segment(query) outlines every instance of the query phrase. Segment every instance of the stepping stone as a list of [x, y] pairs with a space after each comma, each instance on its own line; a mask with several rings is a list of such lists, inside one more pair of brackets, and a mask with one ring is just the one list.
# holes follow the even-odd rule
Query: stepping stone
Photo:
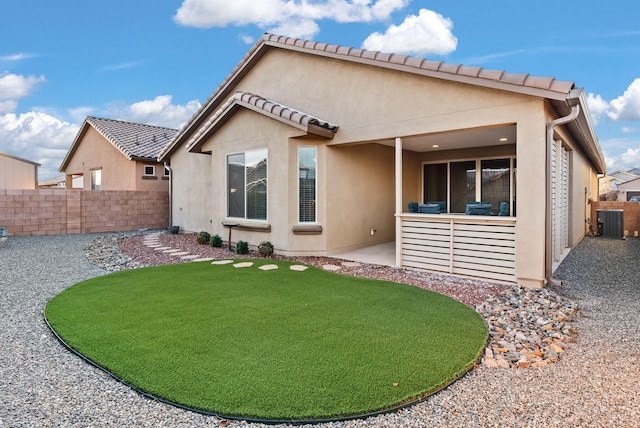
[[292, 265], [291, 267], [290, 265], [290, 270], [295, 271], [304, 271], [308, 269], [308, 266], [300, 265]]
[[268, 264], [266, 265], [260, 266], [259, 269], [265, 271], [271, 270], [275, 270], [278, 269], [278, 266], [274, 264]]
[[171, 249], [171, 247], [163, 246], [165, 247], [159, 247], [153, 249], [156, 251], [162, 251], [166, 250]]
[[210, 261], [214, 260], [214, 258], [206, 257], [204, 258], [199, 258], [191, 260], [194, 262], [201, 262]]
[[361, 263], [357, 262], [341, 262], [342, 266], [347, 267], [353, 268], [356, 267], [361, 267]]
[[233, 260], [216, 260], [211, 263], [213, 265], [224, 265], [228, 264], [233, 263]]
[[196, 259], [200, 257], [199, 255], [184, 255], [186, 256], [182, 256], [181, 259], [186, 260], [192, 260]]
[[173, 253], [182, 251], [179, 249], [170, 249], [172, 248], [165, 250], [161, 251], [166, 254], [170, 254]]
[[325, 270], [334, 272], [339, 270], [342, 268], [339, 266], [331, 264], [326, 264], [328, 265], [324, 265], [321, 267]]
[[170, 253], [171, 256], [184, 256], [189, 254], [189, 252], [187, 251], [178, 251], [176, 252]]
[[241, 262], [233, 265], [236, 268], [242, 268], [254, 266], [252, 262]]
[[155, 243], [145, 243], [144, 245], [151, 248], [161, 247], [162, 245], [163, 244]]

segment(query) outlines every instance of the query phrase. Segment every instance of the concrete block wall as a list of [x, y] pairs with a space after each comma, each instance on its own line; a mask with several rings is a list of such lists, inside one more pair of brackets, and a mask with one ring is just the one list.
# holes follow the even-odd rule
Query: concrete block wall
[[634, 237], [640, 237], [640, 202], [612, 201], [595, 201], [591, 203], [591, 217], [594, 228], [596, 228], [597, 210], [605, 210], [622, 209], [624, 212], [624, 230], [626, 236]]
[[0, 226], [7, 227], [9, 234], [15, 236], [45, 235], [112, 232], [136, 230], [145, 228], [152, 229], [161, 229], [169, 226], [169, 199], [168, 192], [160, 191], [102, 191], [59, 189], [45, 189], [25, 190], [0, 189]]

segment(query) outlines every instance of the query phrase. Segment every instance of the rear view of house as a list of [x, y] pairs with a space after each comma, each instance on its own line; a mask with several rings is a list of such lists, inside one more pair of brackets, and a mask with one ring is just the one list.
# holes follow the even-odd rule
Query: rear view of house
[[552, 280], [553, 265], [585, 235], [589, 200], [598, 197], [597, 174], [605, 172], [605, 164], [588, 114], [585, 93], [571, 82], [363, 50], [266, 34], [249, 52], [188, 123], [161, 152], [158, 160], [170, 162], [172, 170], [172, 222], [187, 230], [224, 234], [223, 222], [237, 224], [234, 238], [255, 244], [268, 239], [281, 254], [330, 255], [384, 242], [396, 242], [396, 265], [519, 283], [534, 288]]
[[128, 190], [151, 191], [169, 191], [169, 170], [157, 161], [158, 152], [178, 133], [175, 129], [87, 116], [59, 169], [66, 177], [66, 188], [82, 188], [88, 190]]

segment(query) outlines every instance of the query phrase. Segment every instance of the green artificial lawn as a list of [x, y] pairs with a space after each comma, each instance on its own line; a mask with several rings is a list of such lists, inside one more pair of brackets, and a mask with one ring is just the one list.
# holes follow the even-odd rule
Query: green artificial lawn
[[[225, 416], [277, 420], [321, 419], [365, 414], [388, 409], [427, 395], [455, 380], [473, 365], [485, 344], [487, 332], [483, 319], [472, 309], [448, 297], [409, 285], [346, 276], [312, 268], [302, 272], [291, 271], [287, 262], [256, 260], [251, 268], [235, 268], [231, 265], [212, 265], [208, 262], [169, 265], [119, 272], [81, 282], [54, 297], [47, 305], [45, 315], [52, 328], [72, 348], [132, 386], [162, 399], [184, 406]], [[256, 267], [263, 264], [278, 264], [279, 270], [263, 271]]]

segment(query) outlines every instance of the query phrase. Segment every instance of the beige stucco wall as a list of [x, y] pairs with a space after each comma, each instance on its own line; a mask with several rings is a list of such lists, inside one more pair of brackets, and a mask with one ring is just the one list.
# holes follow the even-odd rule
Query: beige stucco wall
[[[241, 108], [201, 149], [214, 153], [210, 157], [210, 219], [198, 213], [191, 216], [193, 230], [209, 228], [211, 232], [225, 232], [220, 226], [226, 212], [226, 155], [233, 152], [269, 147], [269, 220], [272, 232], [233, 231], [234, 239], [247, 240], [254, 245], [263, 240], [271, 240], [279, 250], [295, 253], [308, 252], [330, 254], [395, 238], [394, 217], [394, 149], [375, 142], [389, 142], [395, 138], [459, 130], [515, 124], [517, 144], [451, 152], [444, 145], [441, 152], [418, 153], [405, 150], [403, 154], [403, 207], [411, 200], [421, 200], [422, 163], [427, 161], [508, 155], [517, 156], [517, 259], [516, 274], [521, 285], [535, 286], [543, 284], [545, 277], [546, 123], [553, 118], [540, 98], [429, 78], [385, 69], [276, 49], [267, 52], [260, 62], [247, 73], [234, 89], [253, 93], [336, 124], [340, 127], [333, 140], [313, 140], [312, 144], [320, 144], [318, 171], [318, 222], [324, 227], [321, 235], [304, 236], [291, 234], [291, 226], [296, 223], [297, 203], [295, 180], [297, 176], [296, 144], [305, 142], [297, 129]], [[174, 194], [184, 191], [206, 196], [207, 173], [190, 170], [195, 161], [188, 161], [183, 146], [171, 158], [172, 166], [187, 178], [174, 178]], [[587, 186], [594, 191], [593, 175], [585, 170], [588, 164], [581, 156], [573, 161], [580, 178], [572, 178], [574, 189]], [[202, 210], [202, 202], [173, 197], [183, 205], [174, 206], [174, 217], [177, 209]], [[574, 242], [581, 235], [574, 223]], [[572, 212], [578, 212], [579, 202], [573, 201]]]
[[0, 189], [35, 189], [37, 186], [37, 166], [34, 164], [0, 154]]
[[[95, 169], [102, 169], [102, 190], [130, 190], [153, 191], [167, 191], [169, 187], [169, 180], [162, 179], [164, 172], [164, 165], [153, 162], [147, 162], [131, 161], [91, 126], [89, 126], [67, 166], [65, 171], [65, 175], [83, 175], [83, 187], [86, 191], [91, 189], [91, 171]], [[156, 179], [143, 178], [145, 165], [154, 165]], [[72, 181], [67, 179], [68, 184]]]
[[368, 245], [395, 240], [395, 226], [394, 209], [395, 205], [394, 156], [394, 148], [377, 144], [363, 144], [350, 146], [328, 146], [326, 168], [327, 196], [326, 200], [327, 218], [327, 253], [333, 254]]

